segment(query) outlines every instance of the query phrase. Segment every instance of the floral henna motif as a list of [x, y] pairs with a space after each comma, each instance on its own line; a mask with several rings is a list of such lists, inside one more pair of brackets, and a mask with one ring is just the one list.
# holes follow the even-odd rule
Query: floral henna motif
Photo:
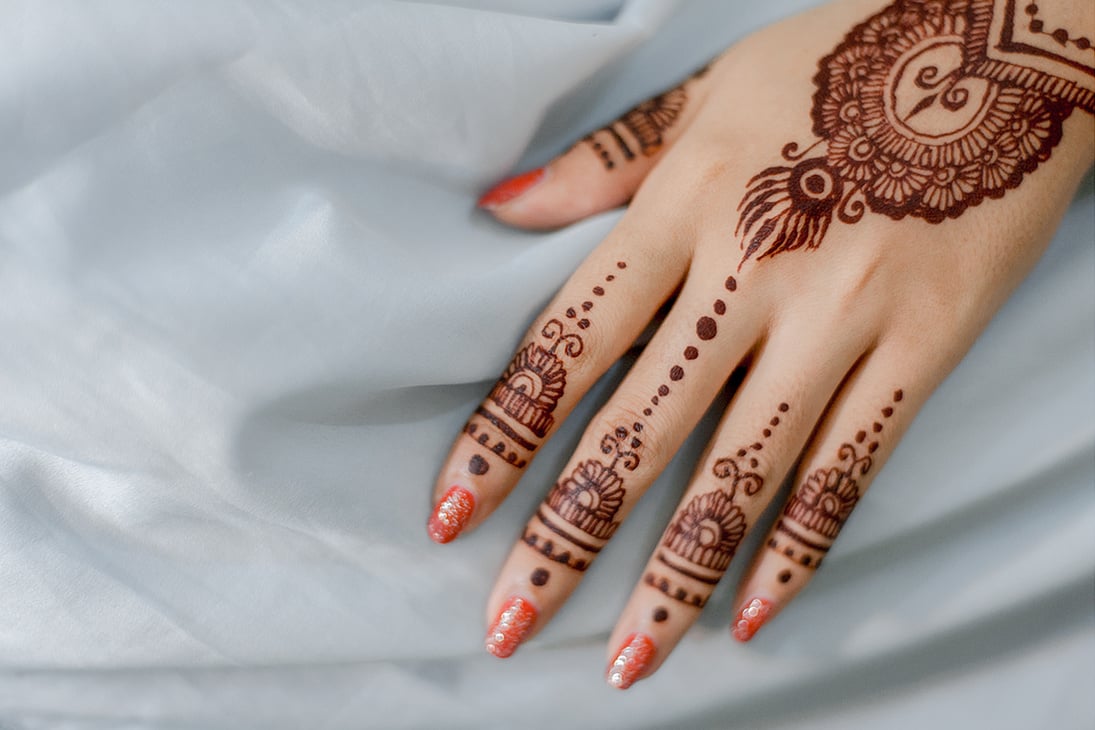
[[556, 484], [524, 531], [523, 542], [550, 559], [583, 572], [620, 524], [616, 517], [626, 495], [620, 471], [634, 471], [640, 461], [637, 451], [643, 444], [637, 434], [642, 431], [642, 424], [634, 423], [631, 430], [620, 426], [601, 440], [600, 451], [610, 458], [604, 461], [593, 459], [580, 463], [569, 476]]
[[[893, 415], [893, 405], [903, 400], [903, 391], [897, 390], [893, 395], [893, 403], [881, 410], [881, 419], [871, 425], [872, 438], [868, 441], [868, 430], [861, 430], [856, 435], [853, 443], [843, 443], [837, 451], [837, 465], [815, 469], [794, 492], [785, 506], [766, 546], [806, 568], [817, 569], [862, 495], [860, 481], [870, 470], [873, 464], [872, 455], [879, 446], [878, 436], [884, 429], [884, 421]], [[789, 578], [780, 577], [781, 582], [786, 582]]]
[[[747, 530], [746, 516], [736, 501], [741, 494], [752, 498], [765, 486], [763, 477], [740, 466], [748, 458], [750, 466], [755, 467], [758, 462], [750, 453], [763, 450], [763, 440], [738, 451], [736, 456], [718, 459], [713, 468], [714, 476], [729, 483], [716, 490], [695, 496], [678, 513], [665, 532], [656, 556], [662, 567], [647, 573], [644, 582], [683, 603], [702, 608], [727, 568]], [[779, 416], [775, 416], [764, 430], [764, 439], [768, 438], [779, 423]], [[783, 414], [790, 408], [783, 402], [778, 411]]]
[[[1095, 113], [1095, 65], [1039, 46], [1035, 32], [1029, 28], [1023, 44], [1010, 41], [1018, 29], [1013, 0], [899, 0], [854, 29], [819, 65], [812, 113], [815, 142], [802, 152], [794, 141], [785, 146], [781, 156], [792, 165], [771, 166], [753, 177], [739, 206], [740, 215], [735, 235], [741, 238], [745, 261], [821, 244], [834, 218], [850, 225], [860, 221], [868, 210], [899, 220], [911, 215], [935, 224], [957, 216], [988, 198], [999, 198], [1047, 159], [1061, 138], [1062, 123], [1076, 106]], [[1059, 37], [1049, 34], [1050, 42], [1064, 45]]]
[[[483, 403], [465, 426], [464, 433], [486, 449], [488, 453], [518, 469], [525, 467], [538, 445], [555, 423], [553, 413], [566, 388], [567, 363], [582, 355], [584, 344], [580, 333], [591, 326], [590, 313], [595, 308], [595, 301], [607, 293], [603, 284], [591, 288], [590, 298], [566, 310], [563, 317], [550, 319], [541, 329], [538, 340], [530, 343], [517, 353]], [[483, 456], [476, 454], [470, 459], [468, 469], [472, 474], [483, 475], [490, 469]], [[605, 286], [615, 280], [615, 273], [605, 276]], [[626, 262], [619, 261], [616, 269], [626, 270]]]

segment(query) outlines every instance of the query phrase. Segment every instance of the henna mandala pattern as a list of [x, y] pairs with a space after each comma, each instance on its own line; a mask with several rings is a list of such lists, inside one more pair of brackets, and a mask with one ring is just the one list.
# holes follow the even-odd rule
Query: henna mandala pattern
[[[781, 156], [792, 165], [771, 166], [753, 177], [739, 206], [740, 215], [735, 235], [741, 238], [744, 261], [820, 245], [834, 218], [849, 224], [859, 222], [868, 210], [899, 220], [911, 215], [935, 224], [957, 216], [988, 198], [999, 198], [1047, 159], [1061, 138], [1062, 123], [1076, 106], [1095, 113], [1095, 63], [1076, 59], [1083, 39], [1069, 53], [1047, 48], [1031, 25], [1018, 43], [1014, 0], [899, 0], [854, 29], [819, 65], [812, 113], [815, 142], [802, 152], [794, 141], [785, 146]], [[1044, 36], [1062, 47], [1071, 38], [1065, 30], [1064, 42], [1058, 34]]]
[[[752, 498], [765, 486], [763, 476], [739, 467], [739, 460], [763, 448], [762, 442], [756, 442], [747, 448], [739, 450], [738, 456], [718, 459], [713, 468], [714, 476], [729, 482], [728, 486], [693, 497], [679, 512], [666, 530], [656, 557], [669, 573], [663, 574], [661, 569], [647, 573], [643, 582], [684, 603], [697, 607], [704, 606], [717, 583], [722, 577], [747, 530], [745, 514], [735, 501], [740, 493]], [[764, 428], [764, 439], [772, 434], [772, 428]], [[790, 408], [784, 402], [779, 408], [781, 414]], [[779, 424], [778, 415], [772, 419], [772, 427]], [[750, 465], [754, 467], [759, 462], [750, 457]]]
[[[590, 313], [594, 308], [594, 301], [606, 293], [605, 286], [597, 285], [591, 289], [590, 298], [566, 310], [563, 317], [550, 319], [541, 329], [538, 341], [533, 341], [517, 352], [488, 396], [465, 426], [464, 433], [504, 462], [518, 469], [525, 467], [538, 445], [555, 423], [553, 413], [566, 390], [566, 360], [573, 360], [582, 354], [585, 345], [580, 333], [591, 326]], [[478, 453], [469, 462], [469, 472], [478, 475], [485, 474], [490, 467]], [[615, 280], [616, 274], [609, 274], [603, 279], [606, 285]], [[626, 270], [626, 262], [621, 261], [616, 264], [618, 270]]]
[[[870, 470], [873, 464], [872, 455], [879, 445], [877, 440], [867, 441], [867, 430], [861, 430], [856, 435], [853, 443], [842, 444], [837, 453], [837, 465], [815, 469], [794, 492], [786, 505], [767, 544], [769, 548], [807, 568], [817, 569], [862, 495], [859, 482]], [[871, 432], [876, 435], [883, 431], [883, 421], [892, 416], [894, 409], [891, 405], [882, 409], [882, 420], [873, 422]], [[903, 391], [897, 390], [892, 397], [894, 405], [903, 399]], [[787, 582], [791, 576], [784, 578], [781, 573], [780, 582]], [[865, 453], [859, 453], [865, 442]]]

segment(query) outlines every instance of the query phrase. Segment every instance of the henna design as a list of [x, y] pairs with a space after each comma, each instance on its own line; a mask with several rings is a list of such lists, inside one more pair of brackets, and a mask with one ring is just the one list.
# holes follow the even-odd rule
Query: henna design
[[557, 483], [526, 528], [522, 540], [549, 559], [583, 572], [621, 523], [616, 518], [626, 493], [619, 471], [632, 471], [641, 463], [637, 450], [643, 445], [636, 434], [643, 429], [639, 422], [630, 429], [619, 427], [602, 438], [599, 451], [612, 458], [606, 462], [593, 458], [580, 463], [568, 477]]
[[[590, 146], [607, 170], [612, 171], [618, 164], [632, 161], [640, 155], [650, 157], [658, 153], [664, 144], [664, 133], [677, 122], [689, 99], [685, 89], [690, 81], [702, 77], [709, 69], [709, 63], [696, 72], [680, 85], [642, 102], [608, 125], [584, 137], [582, 141]], [[619, 157], [612, 153], [609, 143], [618, 151]]]
[[655, 608], [652, 614], [652, 618], [654, 622], [658, 623], [663, 622], [668, 619], [668, 611], [664, 607], [660, 607]]
[[[518, 351], [484, 401], [465, 425], [465, 434], [487, 449], [487, 454], [491, 454], [517, 469], [524, 468], [539, 444], [554, 424], [554, 411], [566, 390], [567, 360], [574, 361], [584, 351], [584, 342], [580, 333], [592, 325], [588, 315], [594, 308], [594, 299], [588, 299], [565, 310], [564, 316], [550, 319], [541, 328], [538, 338]], [[490, 466], [481, 455], [475, 454], [469, 462], [469, 472], [478, 475], [485, 474]], [[606, 289], [598, 284], [591, 289], [592, 298], [604, 297]], [[615, 274], [605, 276], [605, 283], [615, 281]], [[626, 262], [619, 261], [616, 269], [626, 270]]]
[[1069, 30], [1065, 28], [1058, 28], [1050, 32], [1045, 30], [1045, 21], [1037, 17], [1041, 10], [1038, 5], [1033, 3], [1026, 6], [1024, 12], [1030, 17], [1028, 29], [1031, 33], [1048, 36], [1061, 46], [1073, 45], [1081, 51], [1095, 51], [1095, 46], [1089, 38], [1082, 36], [1072, 37]]
[[[713, 474], [728, 485], [694, 497], [677, 514], [666, 530], [656, 556], [661, 566], [645, 575], [644, 582], [681, 602], [697, 607], [703, 606], [726, 570], [747, 530], [746, 514], [736, 502], [740, 493], [750, 498], [757, 495], [764, 486], [763, 476], [739, 466], [739, 460], [764, 447], [760, 441], [737, 451], [736, 456], [717, 459], [713, 467]], [[785, 403], [781, 403], [778, 410], [785, 413], [790, 407]], [[772, 434], [771, 428], [764, 428], [764, 440]], [[750, 458], [750, 467], [756, 468], [758, 461]], [[663, 570], [672, 571], [663, 575]]]
[[[740, 217], [735, 232], [744, 251], [741, 266], [756, 253], [759, 259], [802, 248], [819, 247], [834, 219], [853, 225], [869, 211], [898, 220], [911, 216], [935, 223], [957, 217], [986, 198], [1000, 198], [1048, 158], [1062, 136], [1062, 124], [1075, 106], [1095, 113], [1095, 62], [1077, 57], [1091, 42], [1080, 38], [1068, 49], [1069, 32], [1038, 35], [1043, 26], [1032, 23], [1020, 40], [1014, 0], [899, 0], [852, 30], [830, 55], [820, 61], [812, 112], [814, 143], [802, 151], [795, 141], [782, 148], [782, 159], [793, 164], [771, 166], [753, 177], [739, 206]], [[1038, 6], [1027, 6], [1032, 19]]]
[[478, 475], [484, 475], [489, 469], [489, 463], [479, 455], [475, 453], [469, 461], [468, 469], [471, 474]]
[[[599, 449], [608, 459], [594, 458], [580, 462], [569, 475], [554, 486], [534, 517], [527, 524], [522, 537], [524, 543], [550, 560], [578, 571], [585, 571], [620, 524], [617, 516], [625, 498], [624, 473], [634, 471], [639, 464], [644, 422], [640, 420], [628, 427], [620, 426], [602, 437]], [[660, 579], [650, 583], [681, 600], [692, 601], [694, 605], [702, 605], [711, 591], [691, 592], [686, 588], [671, 588], [667, 579]], [[711, 340], [718, 329], [713, 318], [703, 316], [697, 323], [697, 336], [702, 340]], [[662, 382], [650, 399], [651, 407], [644, 408], [642, 415], [649, 418], [661, 400], [671, 394], [669, 386]], [[685, 368], [677, 362], [668, 369], [668, 381], [678, 382], [685, 378]], [[747, 494], [753, 494], [762, 482], [755, 474], [750, 478], [742, 477], [740, 481]], [[683, 351], [684, 360], [691, 361], [699, 357], [699, 348], [690, 344]], [[711, 306], [716, 315], [721, 316], [727, 311], [726, 302], [720, 299]], [[725, 283], [727, 291], [734, 292], [738, 286], [732, 276]], [[602, 295], [604, 290], [595, 286], [594, 295]], [[728, 535], [732, 536], [736, 527], [727, 526]], [[781, 411], [787, 409], [787, 404], [780, 404]], [[754, 489], [752, 479], [760, 480]], [[766, 429], [765, 438], [772, 433]], [[732, 519], [727, 513], [723, 519]]]
[[534, 586], [541, 587], [547, 583], [550, 577], [550, 572], [542, 568], [536, 568], [530, 576], [530, 581]]
[[[867, 430], [861, 430], [856, 433], [854, 443], [844, 443], [837, 450], [837, 465], [815, 469], [795, 491], [786, 505], [766, 546], [806, 568], [817, 569], [862, 495], [859, 482], [870, 470], [873, 464], [872, 455], [880, 445], [876, 439], [868, 440]], [[895, 410], [890, 404], [881, 410], [883, 419], [889, 419]], [[876, 420], [871, 427], [873, 434], [881, 433], [884, 425]], [[780, 583], [787, 583], [793, 575], [784, 570], [779, 576]], [[893, 404], [903, 400], [903, 392], [898, 390], [893, 393]]]

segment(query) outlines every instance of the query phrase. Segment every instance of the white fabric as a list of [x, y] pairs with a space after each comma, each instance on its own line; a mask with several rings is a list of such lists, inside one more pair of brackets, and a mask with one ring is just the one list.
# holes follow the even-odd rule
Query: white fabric
[[1095, 678], [1095, 257], [1090, 176], [1045, 258], [916, 421], [811, 587], [751, 645], [736, 645], [727, 630], [735, 566], [698, 624], [656, 677], [623, 694], [603, 685], [604, 642], [703, 442], [702, 428], [633, 515], [554, 623], [506, 663], [481, 650], [484, 598], [517, 531], [564, 461], [591, 407], [582, 408], [532, 466], [522, 487], [479, 533], [441, 549], [424, 532], [434, 474], [469, 410], [505, 362], [525, 324], [619, 216], [611, 213], [551, 234], [523, 234], [494, 224], [471, 205], [488, 181], [550, 157], [572, 139], [678, 79], [743, 33], [804, 6], [804, 0], [759, 3], [515, 0], [429, 4], [349, 0], [194, 0], [11, 0], [0, 4], [0, 710], [2, 728], [757, 728], [1092, 727]]

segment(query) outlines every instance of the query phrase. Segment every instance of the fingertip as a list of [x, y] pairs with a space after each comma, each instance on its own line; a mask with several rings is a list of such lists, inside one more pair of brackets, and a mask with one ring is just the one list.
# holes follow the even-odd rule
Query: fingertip
[[494, 212], [513, 202], [544, 181], [548, 176], [548, 168], [540, 167], [508, 178], [497, 184], [482, 195], [477, 202], [478, 207], [488, 211]]
[[484, 645], [487, 652], [501, 659], [510, 657], [530, 632], [538, 616], [538, 611], [529, 600], [520, 596], [512, 596], [503, 606], [486, 634]]
[[610, 686], [622, 690], [628, 689], [637, 681], [645, 677], [646, 673], [654, 658], [656, 649], [653, 639], [648, 635], [641, 633], [632, 633], [625, 640], [617, 652], [615, 658], [606, 671], [606, 681]]
[[461, 533], [470, 521], [475, 508], [476, 501], [474, 495], [467, 489], [458, 485], [452, 485], [437, 503], [427, 523], [427, 531], [429, 536], [435, 543], [444, 544], [451, 542]]
[[769, 599], [758, 597], [752, 597], [744, 602], [731, 626], [731, 633], [736, 640], [742, 643], [749, 642], [773, 615], [774, 603]]

